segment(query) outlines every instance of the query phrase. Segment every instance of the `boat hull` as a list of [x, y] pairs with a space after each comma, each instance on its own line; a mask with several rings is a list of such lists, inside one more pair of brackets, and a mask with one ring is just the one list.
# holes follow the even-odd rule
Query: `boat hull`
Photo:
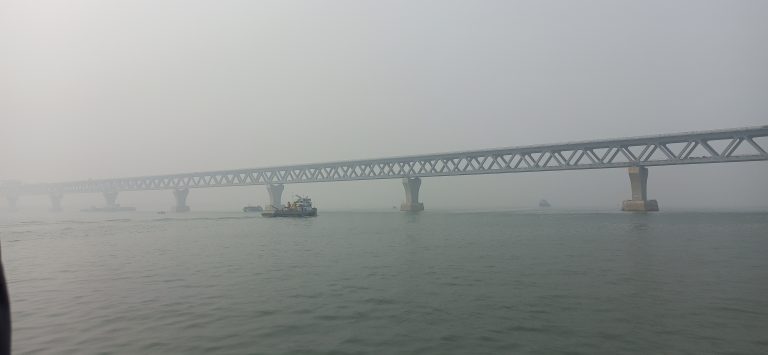
[[317, 208], [312, 208], [312, 211], [281, 210], [266, 211], [262, 213], [262, 216], [270, 218], [275, 217], [317, 217]]

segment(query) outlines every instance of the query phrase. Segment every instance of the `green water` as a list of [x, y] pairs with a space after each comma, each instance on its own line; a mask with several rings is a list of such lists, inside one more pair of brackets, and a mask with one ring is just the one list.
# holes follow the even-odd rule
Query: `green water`
[[375, 353], [398, 354], [547, 354], [768, 353], [768, 213], [672, 213], [644, 214], [528, 211], [467, 213], [427, 211], [418, 215], [389, 212], [323, 212], [315, 219], [267, 219], [235, 213], [195, 213], [161, 216], [147, 213], [6, 215], [0, 217], [0, 239], [11, 294], [14, 354], [115, 354]]

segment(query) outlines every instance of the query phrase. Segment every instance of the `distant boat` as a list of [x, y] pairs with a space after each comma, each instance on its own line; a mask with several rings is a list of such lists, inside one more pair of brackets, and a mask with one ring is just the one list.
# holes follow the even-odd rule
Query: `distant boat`
[[264, 209], [260, 206], [252, 206], [248, 205], [250, 206], [246, 206], [242, 209], [243, 211], [244, 212], [262, 212], [263, 210]]
[[276, 208], [273, 205], [273, 209], [262, 213], [263, 217], [317, 217], [317, 208], [313, 207], [311, 199], [305, 196], [297, 196], [297, 198], [292, 205], [289, 201], [288, 206]]
[[545, 199], [541, 199], [539, 203], [539, 207], [543, 208], [547, 208], [551, 207], [550, 203], [546, 200]]

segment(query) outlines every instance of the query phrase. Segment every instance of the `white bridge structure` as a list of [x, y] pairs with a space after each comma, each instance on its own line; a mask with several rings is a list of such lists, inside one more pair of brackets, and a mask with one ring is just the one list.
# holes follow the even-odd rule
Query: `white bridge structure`
[[190, 189], [199, 188], [258, 185], [266, 185], [270, 196], [270, 206], [280, 206], [283, 184], [327, 182], [380, 179], [402, 179], [406, 194], [405, 202], [401, 206], [402, 211], [419, 211], [425, 208], [418, 198], [421, 178], [439, 176], [470, 175], [588, 169], [625, 168], [629, 170], [632, 198], [624, 201], [622, 209], [629, 211], [658, 211], [657, 201], [647, 199], [647, 185], [648, 167], [653, 166], [758, 161], [768, 161], [768, 144], [763, 138], [768, 137], [768, 126], [755, 127], [576, 142], [547, 145], [537, 145], [433, 154], [244, 169], [133, 177], [36, 184], [6, 183], [0, 186], [0, 194], [6, 196], [13, 210], [20, 196], [45, 194], [50, 196], [53, 210], [59, 210], [62, 195], [76, 193], [102, 193], [106, 201], [106, 210], [119, 207], [116, 202], [118, 192], [148, 190], [172, 190], [176, 200], [176, 210], [180, 212], [189, 211], [186, 200]]

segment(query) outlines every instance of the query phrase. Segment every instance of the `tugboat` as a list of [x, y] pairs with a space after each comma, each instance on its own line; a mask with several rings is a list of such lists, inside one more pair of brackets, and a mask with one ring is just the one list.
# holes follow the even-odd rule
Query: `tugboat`
[[259, 205], [255, 206], [252, 206], [248, 205], [250, 206], [246, 206], [242, 209], [244, 213], [245, 212], [262, 212], [263, 210], [264, 209], [260, 206]]
[[287, 206], [282, 208], [276, 208], [272, 210], [266, 211], [262, 213], [263, 217], [317, 217], [317, 208], [312, 207], [312, 203], [310, 198], [296, 195], [297, 199], [292, 204], [288, 202]]

